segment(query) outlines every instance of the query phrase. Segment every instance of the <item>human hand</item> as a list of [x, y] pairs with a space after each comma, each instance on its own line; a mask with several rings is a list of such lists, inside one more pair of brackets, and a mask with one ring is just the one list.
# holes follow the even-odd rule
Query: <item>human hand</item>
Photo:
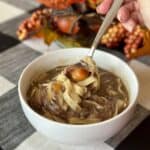
[[[123, 25], [127, 30], [131, 32], [137, 24], [141, 24], [145, 23], [143, 21], [142, 15], [140, 11], [140, 8], [138, 0], [124, 0], [124, 2], [122, 6], [119, 10], [117, 16], [118, 19]], [[113, 0], [104, 0], [97, 8], [97, 12], [102, 14], [106, 14], [111, 6], [113, 2]]]

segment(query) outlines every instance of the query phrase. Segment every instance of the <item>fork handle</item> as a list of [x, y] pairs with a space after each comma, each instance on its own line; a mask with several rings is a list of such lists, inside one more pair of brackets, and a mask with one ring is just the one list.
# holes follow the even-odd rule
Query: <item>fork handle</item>
[[93, 57], [94, 52], [98, 44], [100, 39], [106, 31], [108, 27], [109, 27], [113, 20], [115, 18], [120, 7], [123, 2], [123, 0], [114, 0], [114, 1], [111, 7], [104, 20], [98, 31], [98, 32], [93, 42], [90, 50], [88, 54], [88, 56]]

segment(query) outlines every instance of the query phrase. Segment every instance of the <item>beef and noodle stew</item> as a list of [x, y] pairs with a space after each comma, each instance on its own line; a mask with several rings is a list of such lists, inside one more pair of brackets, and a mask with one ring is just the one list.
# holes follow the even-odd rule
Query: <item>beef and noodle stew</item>
[[60, 66], [40, 75], [33, 80], [28, 90], [27, 95], [28, 99], [28, 103], [35, 111], [44, 116], [52, 120], [65, 123], [74, 124], [87, 124], [100, 122], [111, 118], [122, 112], [129, 104], [129, 100], [127, 90], [124, 85], [120, 78], [110, 72], [97, 67], [94, 61], [90, 57], [86, 57], [78, 63], [74, 65], [64, 66]]

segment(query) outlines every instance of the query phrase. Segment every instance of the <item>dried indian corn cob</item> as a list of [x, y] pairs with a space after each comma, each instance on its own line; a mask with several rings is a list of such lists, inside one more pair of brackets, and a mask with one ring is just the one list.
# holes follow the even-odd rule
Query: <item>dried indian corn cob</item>
[[132, 54], [133, 56], [136, 52], [137, 54], [138, 49], [142, 46], [144, 37], [144, 35], [142, 27], [140, 27], [139, 25], [132, 31], [134, 32], [129, 33], [131, 32], [128, 32], [125, 39], [124, 40], [125, 45], [124, 48], [124, 52], [127, 58], [130, 58], [128, 59], [132, 58]]
[[25, 39], [31, 35], [39, 31], [50, 18], [50, 14], [51, 14], [49, 10], [50, 9], [45, 8], [44, 9], [38, 10], [34, 12], [33, 13], [30, 18], [28, 18], [22, 22], [18, 28], [17, 33], [17, 35], [20, 40], [24, 40]]
[[125, 37], [127, 31], [126, 30], [121, 23], [116, 23], [110, 27], [109, 28], [106, 33], [102, 36], [100, 43], [105, 46], [109, 48], [113, 48], [118, 47], [120, 43]]

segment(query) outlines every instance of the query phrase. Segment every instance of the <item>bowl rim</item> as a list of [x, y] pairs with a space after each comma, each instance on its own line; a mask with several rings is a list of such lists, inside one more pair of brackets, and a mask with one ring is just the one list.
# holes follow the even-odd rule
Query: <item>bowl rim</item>
[[31, 61], [23, 70], [19, 78], [18, 85], [19, 100], [22, 106], [23, 104], [28, 110], [29, 111], [33, 114], [40, 119], [50, 123], [53, 124], [60, 126], [74, 128], [81, 128], [90, 127], [94, 127], [107, 124], [113, 122], [113, 121], [118, 119], [124, 115], [137, 103], [137, 99], [139, 91], [139, 83], [136, 75], [132, 68], [126, 63], [123, 60], [116, 56], [110, 53], [103, 51], [99, 49], [96, 49], [96, 52], [101, 53], [108, 56], [109, 57], [113, 57], [111, 58], [117, 59], [124, 65], [126, 66], [133, 76], [137, 85], [137, 89], [135, 95], [135, 99], [130, 103], [129, 104], [125, 110], [124, 110], [119, 114], [109, 119], [105, 120], [101, 122], [94, 123], [88, 124], [70, 124], [58, 122], [54, 120], [51, 120], [45, 117], [38, 113], [33, 109], [32, 109], [26, 101], [21, 91], [21, 83], [24, 77], [25, 72], [27, 71], [29, 67], [47, 55], [51, 55], [62, 52], [63, 54], [63, 51], [66, 52], [66, 49], [69, 53], [72, 49], [72, 51], [78, 51], [82, 49], [82, 52], [84, 49], [87, 53], [87, 50], [89, 50], [89, 48], [85, 48], [81, 47], [82, 48], [65, 48], [47, 52], [40, 56], [39, 56]]

